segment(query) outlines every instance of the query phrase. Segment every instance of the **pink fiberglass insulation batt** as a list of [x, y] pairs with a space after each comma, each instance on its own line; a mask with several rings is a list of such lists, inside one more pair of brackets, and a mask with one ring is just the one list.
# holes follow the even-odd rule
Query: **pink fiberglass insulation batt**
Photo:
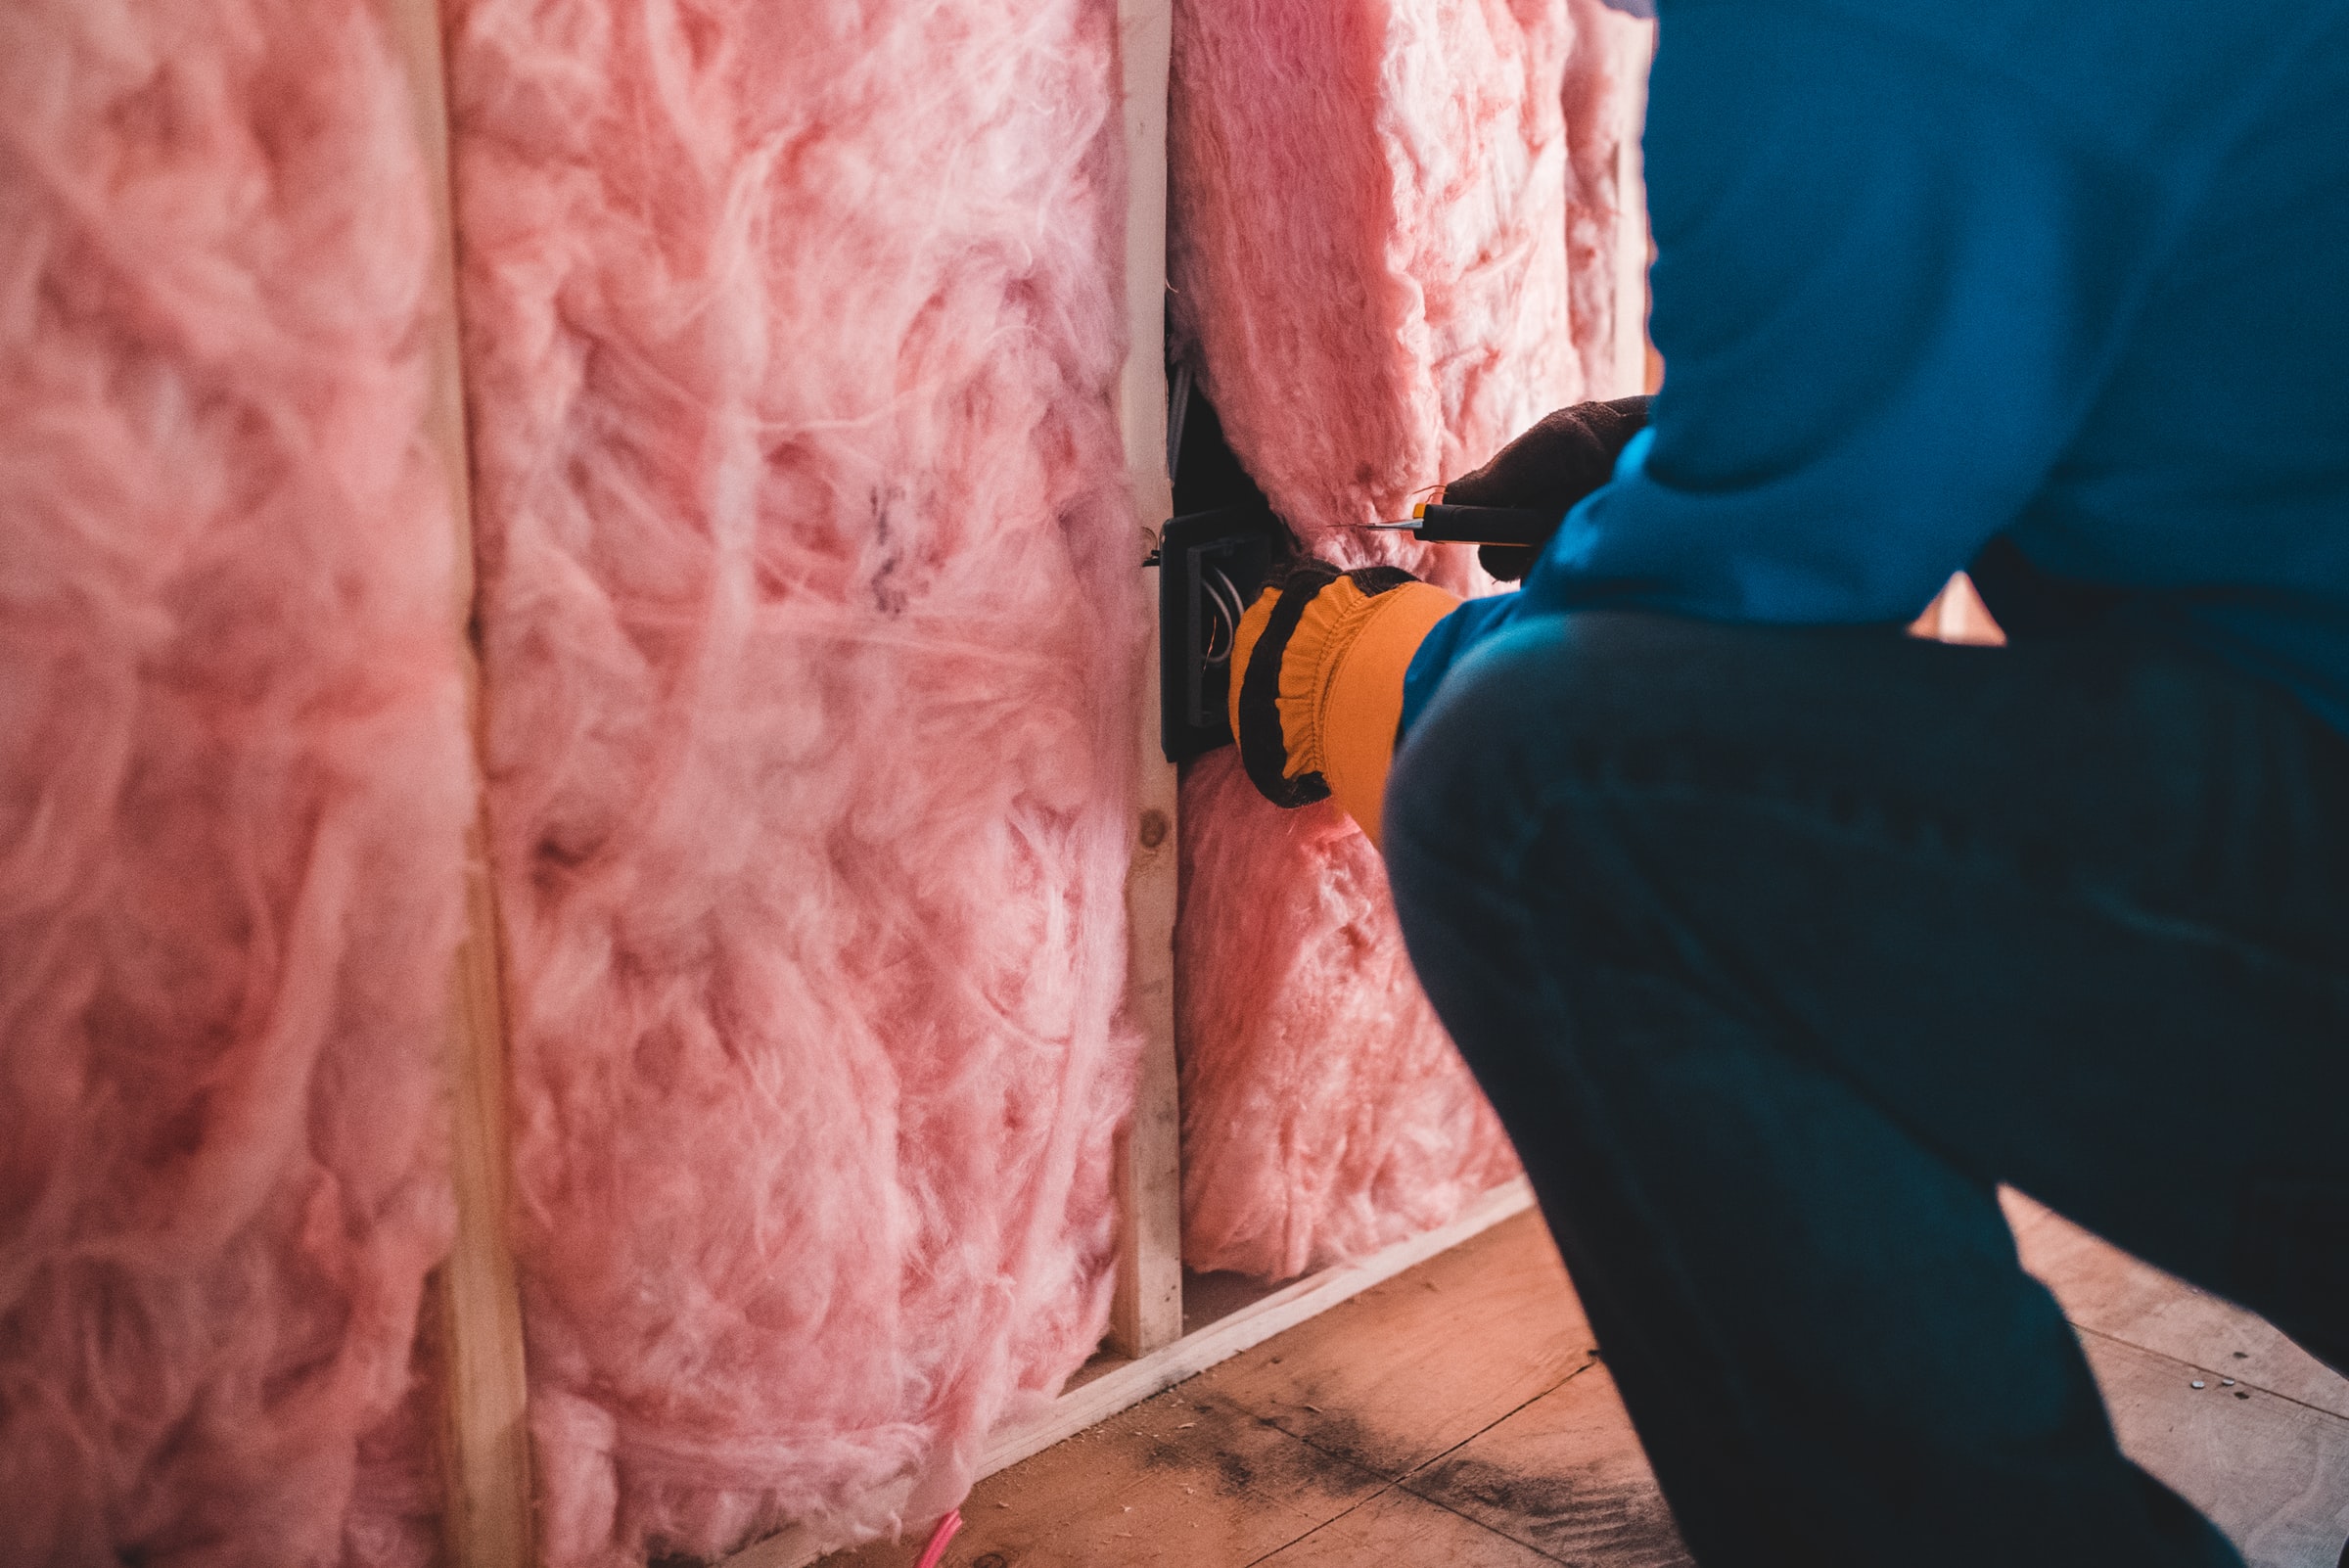
[[718, 1551], [790, 1519], [841, 1540], [936, 1515], [962, 1496], [990, 1426], [1082, 1362], [1103, 1326], [1113, 1247], [1110, 1140], [1132, 1102], [1135, 1038], [1121, 1018], [1141, 576], [1114, 420], [1123, 206], [1112, 7], [1103, 0], [812, 0], [795, 6], [470, 0], [454, 9], [451, 66], [484, 616], [493, 853], [507, 937], [517, 1209], [545, 1555], [559, 1566]]
[[432, 223], [408, 90], [380, 17], [349, 0], [209, 0], [205, 4], [22, 0], [0, 11], [0, 1560], [12, 1564], [417, 1564], [434, 1551], [438, 1499], [426, 1382], [411, 1373], [422, 1285], [452, 1233], [441, 1091], [444, 1006], [461, 919], [462, 840], [472, 802], [454, 617], [454, 540], [443, 474], [423, 439]]
[[[1176, 6], [1171, 126], [1174, 322], [1237, 454], [1310, 550], [1347, 565], [1389, 559], [1464, 593], [1491, 587], [1463, 547], [1425, 547], [1346, 526], [1405, 516], [1414, 494], [1473, 466], [1544, 412], [1582, 398], [1629, 392], [1618, 371], [1615, 284], [1619, 152], [1634, 135], [1647, 31], [1589, 0], [1400, 0], [1332, 6], [1306, 0], [1189, 0]], [[1177, 941], [1184, 1131], [1184, 1249], [1191, 1267], [1286, 1277], [1440, 1222], [1512, 1166], [1503, 1137], [1410, 978], [1375, 852], [1331, 806], [1284, 815], [1251, 793], [1229, 753], [1194, 764], [1182, 793], [1185, 881]]]
[[[1196, 763], [1182, 794], [1183, 908], [1178, 933], [1184, 1053], [1184, 1248], [1191, 1265], [1284, 1278], [1442, 1223], [1517, 1168], [1504, 1133], [1419, 990], [1404, 947], [1376, 848], [1328, 803], [1285, 812], [1267, 807], [1227, 748]], [[1239, 935], [1213, 930], [1197, 917], [1199, 908], [1254, 911]]]

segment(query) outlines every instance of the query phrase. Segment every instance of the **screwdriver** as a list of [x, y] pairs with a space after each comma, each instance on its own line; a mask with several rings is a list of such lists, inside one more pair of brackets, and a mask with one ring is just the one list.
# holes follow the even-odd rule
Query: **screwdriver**
[[1541, 544], [1559, 525], [1562, 514], [1544, 509], [1494, 507], [1438, 503], [1415, 504], [1411, 521], [1359, 525], [1369, 529], [1412, 531], [1421, 542], [1457, 542], [1484, 545], [1535, 546]]

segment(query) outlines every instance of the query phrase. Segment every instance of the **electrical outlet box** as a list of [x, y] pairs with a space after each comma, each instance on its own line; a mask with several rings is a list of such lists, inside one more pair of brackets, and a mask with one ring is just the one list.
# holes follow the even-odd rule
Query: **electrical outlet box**
[[1241, 616], [1262, 588], [1284, 531], [1267, 507], [1243, 503], [1170, 520], [1163, 529], [1160, 555], [1160, 601], [1162, 746], [1170, 761], [1184, 761], [1234, 740], [1227, 716], [1232, 648]]
[[1228, 718], [1230, 657], [1240, 616], [1259, 593], [1274, 561], [1291, 550], [1290, 537], [1262, 491], [1229, 447], [1217, 412], [1188, 371], [1177, 366], [1170, 391], [1170, 461], [1175, 517], [1164, 526], [1159, 556], [1162, 747], [1170, 761], [1181, 763], [1233, 740]]

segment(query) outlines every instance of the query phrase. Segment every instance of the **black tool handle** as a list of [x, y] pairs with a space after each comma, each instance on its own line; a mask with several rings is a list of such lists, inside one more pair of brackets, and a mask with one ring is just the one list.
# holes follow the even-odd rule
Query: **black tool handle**
[[1457, 542], [1497, 545], [1534, 546], [1541, 544], [1556, 530], [1564, 514], [1543, 509], [1491, 507], [1436, 503], [1426, 505], [1417, 516], [1417, 538], [1427, 542]]

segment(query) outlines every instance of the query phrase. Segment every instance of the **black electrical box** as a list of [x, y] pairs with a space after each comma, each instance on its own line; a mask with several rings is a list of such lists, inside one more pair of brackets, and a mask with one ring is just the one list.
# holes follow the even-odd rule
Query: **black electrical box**
[[1262, 506], [1237, 505], [1173, 519], [1164, 526], [1160, 555], [1162, 745], [1169, 760], [1180, 763], [1233, 740], [1228, 715], [1232, 647], [1241, 616], [1263, 587], [1283, 530], [1270, 512]]
[[1170, 404], [1175, 517], [1164, 525], [1159, 560], [1162, 745], [1168, 760], [1181, 763], [1233, 740], [1227, 711], [1232, 650], [1240, 616], [1259, 593], [1274, 562], [1291, 550], [1289, 536], [1263, 494], [1228, 448], [1215, 411], [1187, 375], [1176, 375]]

